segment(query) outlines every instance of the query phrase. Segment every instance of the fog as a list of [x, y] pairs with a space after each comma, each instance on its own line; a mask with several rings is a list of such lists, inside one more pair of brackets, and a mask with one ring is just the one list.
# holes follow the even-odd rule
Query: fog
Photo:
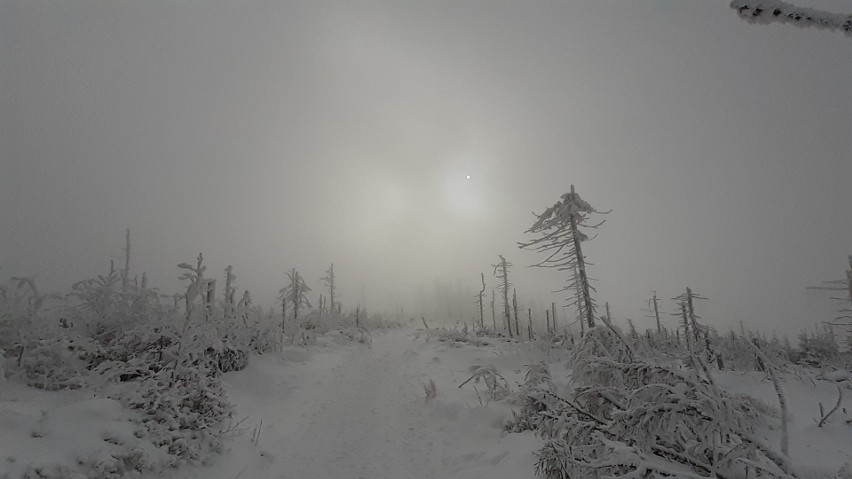
[[[852, 41], [845, 35], [780, 25], [760, 26], [743, 23], [724, 1], [438, 2], [1, 1], [0, 19], [0, 276], [33, 275], [48, 289], [65, 290], [74, 281], [108, 271], [110, 258], [122, 262], [125, 228], [132, 229], [132, 268], [166, 293], [180, 290], [178, 265], [204, 252], [210, 277], [233, 265], [238, 288], [249, 288], [258, 301], [271, 307], [289, 269], [296, 267], [318, 295], [325, 270], [334, 262], [344, 307], [440, 315], [421, 298], [439, 284], [470, 290], [470, 308], [483, 271], [490, 288], [496, 284], [491, 267], [501, 253], [514, 264], [513, 281], [525, 306], [564, 303], [563, 277], [553, 271], [525, 267], [544, 258], [517, 248], [535, 217], [573, 185], [598, 210], [611, 210], [596, 239], [583, 245], [601, 304], [610, 301], [614, 318], [650, 325], [640, 312], [655, 289], [667, 313], [686, 285], [710, 299], [698, 306], [704, 321], [721, 329], [739, 324], [793, 335], [831, 317], [831, 304], [804, 288], [843, 276], [852, 239]], [[835, 11], [852, 11], [849, 1], [808, 2]]]

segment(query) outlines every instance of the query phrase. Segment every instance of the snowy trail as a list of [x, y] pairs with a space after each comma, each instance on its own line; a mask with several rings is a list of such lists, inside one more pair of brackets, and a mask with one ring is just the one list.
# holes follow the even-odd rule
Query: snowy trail
[[290, 467], [281, 477], [296, 479], [312, 477], [365, 479], [376, 478], [434, 478], [441, 469], [437, 459], [442, 455], [434, 449], [442, 444], [433, 437], [432, 431], [423, 427], [428, 412], [423, 406], [424, 401], [422, 384], [411, 371], [414, 354], [406, 347], [411, 344], [395, 332], [376, 338], [372, 349], [352, 350], [334, 369], [333, 376], [323, 389], [315, 411], [300, 427], [282, 458]]
[[[242, 432], [226, 442], [226, 452], [208, 466], [183, 468], [170, 477], [223, 479], [246, 478], [295, 479], [415, 479], [533, 477], [531, 452], [539, 442], [528, 435], [503, 435], [500, 424], [509, 411], [500, 405], [480, 406], [472, 390], [455, 388], [468, 376], [467, 369], [481, 351], [450, 349], [437, 343], [414, 339], [410, 328], [374, 335], [372, 346], [357, 344], [287, 350], [282, 356], [267, 355], [256, 358], [245, 371], [226, 374], [224, 381], [238, 418], [248, 416], [241, 426]], [[432, 378], [438, 385], [439, 397], [427, 403], [423, 386]], [[252, 430], [262, 422], [260, 439], [255, 445], [251, 440]]]

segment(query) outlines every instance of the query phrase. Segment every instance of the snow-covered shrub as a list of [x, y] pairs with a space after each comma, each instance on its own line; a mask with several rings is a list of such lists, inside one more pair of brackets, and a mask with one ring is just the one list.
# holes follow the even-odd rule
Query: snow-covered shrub
[[549, 370], [544, 362], [531, 365], [527, 365], [528, 371], [520, 388], [521, 410], [517, 413], [513, 412], [513, 417], [505, 424], [505, 429], [510, 432], [520, 432], [528, 430], [536, 431], [550, 429], [545, 423], [553, 417], [552, 413], [560, 407], [559, 397], [555, 394], [555, 390]]
[[355, 342], [361, 344], [365, 344], [369, 346], [373, 344], [373, 340], [367, 332], [360, 329], [352, 328], [343, 328], [338, 331], [338, 334], [343, 337], [346, 338], [350, 341]]
[[475, 346], [484, 346], [491, 343], [481, 336], [474, 334], [470, 331], [466, 332], [464, 330], [452, 329], [427, 329], [419, 332], [418, 337], [422, 335], [429, 339], [434, 339], [440, 342], [443, 342], [453, 346], [458, 346], [464, 344], [469, 344]]
[[713, 338], [713, 349], [720, 357], [726, 369], [745, 371], [755, 371], [764, 370], [765, 366], [755, 353], [754, 349], [747, 344], [743, 339], [750, 342], [759, 348], [761, 352], [777, 365], [782, 365], [790, 361], [788, 350], [776, 339], [769, 341], [764, 340], [754, 333], [748, 332], [745, 338], [733, 332]]
[[160, 321], [168, 314], [165, 306], [161, 304], [156, 289], [148, 288], [144, 274], [141, 284], [123, 284], [121, 275], [113, 269], [105, 275], [99, 275], [95, 278], [79, 281], [73, 284], [70, 298], [76, 301], [67, 308], [67, 313], [77, 325], [84, 325], [93, 336], [114, 331], [135, 327], [143, 323]]
[[252, 350], [259, 354], [280, 350], [282, 345], [282, 335], [279, 327], [269, 322], [263, 323], [259, 322], [249, 329], [250, 332], [247, 346]]
[[142, 381], [137, 389], [125, 390], [118, 398], [129, 407], [140, 410], [143, 414], [141, 421], [150, 440], [157, 446], [167, 451], [173, 462], [168, 466], [176, 466], [182, 461], [194, 462], [204, 459], [206, 451], [220, 451], [222, 446], [219, 435], [223, 421], [231, 415], [232, 407], [227, 401], [221, 382], [204, 367], [179, 366], [175, 369], [164, 369]]
[[506, 397], [510, 392], [508, 381], [501, 375], [497, 371], [493, 365], [481, 366], [475, 365], [470, 367], [471, 377], [459, 385], [460, 388], [472, 380], [476, 384], [483, 382], [487, 389], [490, 399], [495, 400], [500, 400]]
[[56, 294], [47, 294], [40, 291], [33, 278], [12, 278], [9, 284], [0, 284], [0, 348], [7, 358], [19, 358], [27, 342], [58, 336], [59, 324], [54, 315], [47, 312], [49, 302], [60, 297]]
[[834, 337], [830, 329], [819, 333], [808, 334], [804, 332], [799, 336], [799, 347], [791, 359], [797, 364], [813, 367], [821, 367], [828, 364], [833, 359], [839, 355], [839, 349]]
[[83, 387], [86, 382], [85, 376], [87, 368], [84, 354], [78, 346], [86, 341], [66, 338], [51, 338], [26, 340], [22, 345], [22, 349], [17, 358], [14, 371], [30, 386], [48, 390], [71, 389]]
[[755, 437], [754, 430], [760, 419], [774, 414], [769, 407], [747, 396], [726, 394], [718, 389], [699, 359], [695, 358], [699, 370], [638, 359], [616, 328], [597, 327], [589, 330], [570, 357], [575, 389], [569, 397], [539, 402], [538, 406], [547, 410], [539, 412], [539, 432], [550, 440], [538, 453], [537, 474], [549, 479], [575, 477], [645, 478], [650, 477], [746, 477], [746, 469], [759, 470], [767, 477], [787, 477], [789, 469], [785, 459]]
[[217, 369], [222, 372], [239, 371], [246, 368], [248, 364], [248, 356], [245, 351], [239, 349], [230, 343], [227, 337], [207, 347], [205, 354], [215, 361]]

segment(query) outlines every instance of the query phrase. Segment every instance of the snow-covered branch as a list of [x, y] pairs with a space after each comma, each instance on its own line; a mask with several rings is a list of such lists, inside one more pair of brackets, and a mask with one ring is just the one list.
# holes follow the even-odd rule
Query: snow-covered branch
[[814, 27], [834, 31], [841, 31], [852, 38], [852, 14], [840, 14], [809, 8], [799, 7], [780, 0], [733, 0], [730, 4], [731, 8], [735, 9], [741, 18], [751, 23], [768, 24], [776, 22], [795, 25], [801, 27]]

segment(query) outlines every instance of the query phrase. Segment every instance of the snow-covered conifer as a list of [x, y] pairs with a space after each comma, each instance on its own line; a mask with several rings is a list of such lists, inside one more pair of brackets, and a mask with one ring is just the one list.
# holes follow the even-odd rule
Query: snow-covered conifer
[[581, 303], [585, 321], [590, 328], [594, 326], [594, 316], [595, 304], [589, 292], [595, 290], [590, 285], [581, 243], [589, 238], [580, 228], [597, 229], [603, 222], [591, 224], [587, 221], [592, 213], [609, 213], [598, 211], [577, 194], [573, 184], [569, 192], [562, 195], [559, 201], [539, 215], [534, 213], [537, 221], [525, 232], [538, 235], [537, 237], [528, 242], [519, 243], [520, 248], [529, 248], [548, 255], [544, 260], [533, 265], [539, 267], [553, 267], [560, 271], [573, 272], [576, 266], [576, 274], [572, 274], [567, 285], [558, 291], [580, 291], [569, 304]]

